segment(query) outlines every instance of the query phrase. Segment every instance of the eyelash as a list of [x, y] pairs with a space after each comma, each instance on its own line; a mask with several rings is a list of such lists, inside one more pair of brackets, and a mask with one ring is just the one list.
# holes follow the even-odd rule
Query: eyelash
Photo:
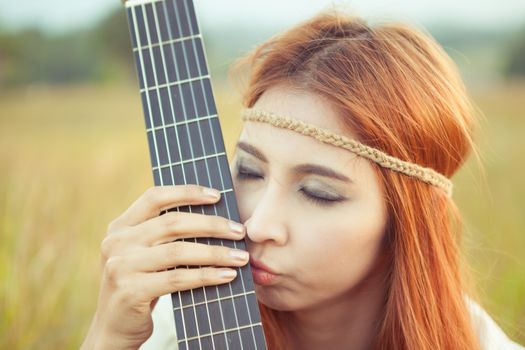
[[[310, 194], [303, 188], [301, 188], [300, 191], [304, 198], [316, 205], [325, 206], [329, 206], [341, 201], [343, 199], [327, 199], [316, 196]], [[254, 180], [258, 180], [263, 179], [263, 177], [249, 172], [239, 167], [238, 166], [236, 177], [241, 180], [248, 180], [246, 181]]]

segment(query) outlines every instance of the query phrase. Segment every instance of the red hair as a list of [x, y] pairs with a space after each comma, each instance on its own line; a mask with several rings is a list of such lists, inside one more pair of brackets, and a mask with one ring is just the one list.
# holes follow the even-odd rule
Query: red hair
[[[454, 63], [431, 37], [407, 25], [387, 24], [371, 27], [361, 19], [335, 12], [321, 14], [265, 42], [235, 64], [234, 71], [249, 68], [249, 82], [244, 93], [243, 105], [250, 108], [266, 90], [279, 84], [287, 84], [313, 92], [323, 97], [333, 106], [349, 129], [364, 143], [401, 159], [432, 168], [448, 177], [452, 176], [463, 163], [473, 147], [471, 135], [475, 125], [469, 100]], [[387, 297], [375, 344], [376, 349], [438, 349], [471, 350], [480, 346], [471, 326], [465, 299], [465, 287], [460, 269], [460, 221], [455, 205], [441, 190], [415, 179], [374, 165], [381, 181], [388, 209], [388, 219], [384, 255], [389, 262]], [[269, 349], [285, 349], [287, 336], [279, 325], [281, 313], [260, 304]]]

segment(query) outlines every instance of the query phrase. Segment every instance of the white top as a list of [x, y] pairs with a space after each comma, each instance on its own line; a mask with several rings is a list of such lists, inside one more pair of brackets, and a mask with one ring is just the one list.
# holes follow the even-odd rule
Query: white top
[[[525, 348], [509, 339], [506, 335], [490, 316], [476, 303], [470, 299], [466, 300], [468, 305], [475, 332], [480, 340], [482, 350], [525, 350]], [[152, 336], [140, 347], [141, 350], [178, 349], [176, 340], [175, 325], [173, 317], [171, 295], [161, 296], [152, 313], [154, 328]]]

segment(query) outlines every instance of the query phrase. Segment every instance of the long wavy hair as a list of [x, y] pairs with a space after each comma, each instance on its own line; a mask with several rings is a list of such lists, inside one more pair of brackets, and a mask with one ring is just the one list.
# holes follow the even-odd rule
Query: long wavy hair
[[[263, 43], [235, 62], [230, 72], [234, 77], [247, 76], [248, 80], [243, 89], [243, 105], [250, 108], [266, 90], [279, 84], [290, 84], [322, 96], [333, 106], [344, 123], [362, 142], [402, 159], [432, 168], [450, 178], [457, 171], [473, 148], [472, 133], [476, 126], [473, 109], [455, 65], [441, 47], [427, 34], [408, 25], [392, 23], [371, 26], [362, 19], [337, 11], [322, 13]], [[479, 344], [471, 325], [465, 299], [466, 291], [460, 253], [461, 225], [458, 212], [452, 200], [439, 189], [410, 177], [375, 166], [383, 188], [388, 210], [388, 222], [385, 234], [386, 241], [384, 255], [388, 260], [387, 294], [374, 349], [443, 349], [466, 350], [479, 349]], [[279, 312], [259, 303], [269, 349], [289, 349]]]

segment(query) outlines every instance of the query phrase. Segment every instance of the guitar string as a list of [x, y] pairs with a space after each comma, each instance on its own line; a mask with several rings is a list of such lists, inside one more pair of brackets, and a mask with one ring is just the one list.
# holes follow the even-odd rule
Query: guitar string
[[[178, 10], [184, 12], [187, 22], [188, 28], [190, 35], [198, 33], [191, 33], [191, 20], [189, 17], [186, 2], [182, 0], [182, 3], [185, 9], [180, 9], [180, 6], [176, 8], [175, 14], [177, 19], [178, 26], [181, 34], [182, 34], [181, 21], [181, 15]], [[188, 75], [189, 77], [191, 73], [189, 67], [188, 55], [184, 44], [187, 42], [183, 42], [181, 45], [186, 67]], [[189, 84], [192, 97], [193, 105], [194, 109], [197, 115], [196, 100], [192, 82]], [[197, 123], [201, 145], [204, 151], [204, 144], [202, 136], [202, 131], [199, 123]], [[235, 306], [236, 305], [232, 302], [237, 327], [239, 325], [238, 318]], [[207, 173], [209, 179], [211, 180], [208, 164], [205, 160], [204, 163]], [[229, 284], [230, 296], [233, 295], [233, 291], [230, 282]], [[239, 330], [239, 342], [242, 350], [241, 335]], [[197, 61], [196, 64], [200, 76], [201, 74], [200, 67]], [[224, 185], [221, 180], [221, 188], [225, 190]], [[221, 246], [224, 246], [223, 241], [224, 240], [220, 240]], [[214, 144], [215, 155], [217, 154], [216, 147]], [[228, 206], [226, 201], [225, 202], [226, 206], [227, 210], [228, 210]], [[231, 217], [228, 212], [228, 219], [231, 219]], [[194, 51], [195, 57], [197, 57], [197, 53]], [[225, 338], [228, 347], [229, 342]], [[211, 131], [213, 138], [213, 128]], [[218, 161], [218, 157], [214, 158]], [[220, 300], [218, 305], [221, 305]], [[225, 194], [225, 200], [227, 196]], [[207, 113], [209, 116], [209, 111]]]
[[[162, 34], [159, 27], [159, 23], [157, 13], [156, 6], [152, 4], [153, 11], [156, 25], [156, 29], [159, 37], [159, 41], [161, 42], [163, 41], [161, 38]], [[166, 77], [165, 76], [166, 82], [169, 80], [168, 78], [165, 60], [164, 59], [163, 46], [162, 48], [162, 44], [159, 49], [161, 55], [165, 73]], [[169, 88], [167, 88], [169, 100], [170, 100], [170, 104], [172, 108], [172, 113], [174, 124], [175, 124], [174, 112], [173, 110], [171, 94], [169, 92]], [[206, 309], [210, 331], [212, 330], [210, 315], [208, 308], [206, 304]], [[182, 157], [180, 147], [178, 139], [178, 131], [176, 131], [176, 136], [179, 154], [182, 161]], [[181, 293], [177, 293], [179, 297], [181, 305], [182, 307], [182, 302], [180, 294]], [[182, 169], [184, 175], [184, 164], [180, 164]], [[184, 183], [186, 183], [185, 174], [184, 176]], [[177, 128], [177, 126], [174, 126], [175, 131]], [[183, 310], [181, 310], [181, 314], [183, 314]], [[205, 299], [207, 302], [206, 294]], [[167, 21], [166, 16], [165, 19]], [[168, 44], [171, 45], [173, 44]]]
[[[204, 301], [208, 315], [208, 320], [210, 328], [210, 334], [213, 333], [211, 322], [211, 316], [209, 311], [207, 290], [214, 288], [218, 298], [220, 298], [220, 292], [218, 286], [216, 285], [213, 287], [209, 286], [203, 289]], [[197, 119], [201, 117], [198, 113], [198, 109], [196, 105], [196, 100], [193, 91], [193, 84], [203, 81], [202, 80], [196, 81], [189, 83], [190, 89], [192, 95], [193, 105]], [[193, 33], [191, 29], [191, 20], [188, 16], [188, 13], [185, 11], [189, 31], [192, 42], [194, 37], [200, 36], [200, 32]], [[203, 154], [205, 154], [206, 150], [204, 144], [204, 140], [200, 126], [200, 121], [196, 122], [198, 128]], [[212, 180], [208, 166], [207, 160], [206, 158], [203, 162], [205, 166], [207, 175], [207, 179], [209, 187], [212, 187]], [[218, 302], [220, 319], [221, 321], [222, 329], [226, 329], [222, 307], [222, 303]], [[213, 349], [216, 349], [215, 340], [215, 336], [210, 336]], [[218, 215], [217, 207], [214, 203], [212, 207], [215, 215]], [[195, 63], [198, 68], [199, 76], [201, 76], [199, 63], [195, 59]], [[186, 54], [184, 48], [185, 42], [180, 43], [184, 53]], [[228, 348], [229, 346], [225, 335], [224, 334], [224, 341]], [[211, 241], [207, 237], [207, 244], [211, 246]], [[188, 76], [190, 76], [189, 66], [187, 66], [188, 70]], [[208, 112], [205, 116], [212, 117]], [[218, 154], [217, 152], [213, 152], [214, 154]], [[195, 58], [197, 57], [195, 52]]]
[[[150, 54], [153, 70], [156, 86], [157, 84], [157, 97], [159, 101], [159, 111], [161, 114], [162, 120], [163, 125], [164, 123], [163, 108], [164, 106], [161, 101], [160, 92], [158, 88], [158, 79], [156, 75], [157, 71], [152, 49], [150, 44]], [[149, 25], [148, 14], [147, 10], [144, 4], [143, 8], [143, 12], [147, 37], [148, 37], [148, 41], [151, 45], [151, 35], [149, 31]], [[172, 178], [172, 184], [174, 184], [174, 179], [173, 168], [170, 166], [170, 170]], [[183, 173], [184, 181], [185, 183], [186, 181], [185, 171], [183, 166], [180, 167]], [[194, 315], [196, 324], [197, 322], [197, 317], [195, 308], [193, 308]], [[165, 128], [163, 128], [166, 143], [167, 143], [167, 137]], [[184, 313], [181, 311], [181, 315], [184, 322]], [[165, 175], [159, 171], [160, 176], [162, 177]], [[166, 150], [170, 149], [167, 144], [166, 144]], [[190, 140], [191, 137], [186, 129]], [[152, 5], [151, 10], [155, 11]], [[184, 326], [185, 334], [187, 329]], [[158, 37], [161, 32], [157, 32]], [[178, 145], [179, 151], [180, 153], [180, 145]], [[168, 157], [171, 158], [169, 153], [168, 151]], [[199, 331], [200, 330], [196, 329], [198, 335]], [[194, 300], [193, 297], [193, 292], [192, 295], [192, 300]], [[164, 68], [166, 68], [165, 63], [164, 64]], [[182, 300], [180, 300], [181, 304], [182, 306]], [[176, 211], [179, 211], [178, 207]], [[191, 208], [189, 208], [189, 209], [191, 213]], [[167, 75], [166, 69], [165, 74]], [[187, 335], [185, 338], [187, 339]], [[181, 157], [182, 160], [182, 154]], [[170, 158], [170, 164], [171, 160]]]
[[[142, 75], [142, 81], [144, 88], [145, 86], [144, 92], [145, 96], [146, 106], [148, 113], [150, 124], [153, 128], [154, 125], [149, 97], [148, 84], [146, 77], [146, 69], [143, 58], [142, 53], [142, 41], [140, 37], [137, 22], [137, 17], [136, 13], [138, 6], [131, 7], [133, 27], [135, 38], [135, 42], [139, 48], [138, 53], [139, 60], [138, 65], [140, 68], [141, 72], [138, 73]], [[160, 159], [158, 153], [158, 149], [156, 139], [156, 135], [153, 129], [152, 134], [153, 146], [157, 165], [160, 165]], [[159, 181], [161, 186], [163, 186], [163, 177], [159, 168]], [[144, 7], [141, 7], [142, 12]], [[181, 315], [183, 312], [181, 309]], [[184, 317], [183, 319], [183, 325], [184, 323]], [[185, 337], [186, 340], [189, 337]], [[144, 12], [143, 17], [144, 19]]]
[[[207, 300], [206, 288], [202, 287], [203, 296], [205, 301], [205, 307], [207, 315], [208, 325], [211, 333], [213, 330], [211, 322], [211, 317]], [[190, 76], [190, 71], [189, 66], [187, 61], [186, 64], [186, 69], [189, 78]], [[204, 155], [204, 144], [202, 140], [202, 135], [200, 135], [201, 142], [203, 153]], [[217, 215], [217, 211], [215, 205], [212, 205], [215, 215]], [[212, 336], [211, 340], [214, 348], [215, 348], [215, 341]], [[219, 291], [217, 286], [214, 287], [218, 296], [219, 296]], [[207, 171], [208, 175], [208, 180], [211, 185], [211, 179], [208, 171]], [[195, 107], [195, 101], [194, 104], [195, 115], [197, 116], [197, 110]], [[221, 319], [223, 318], [222, 311], [220, 308]], [[191, 91], [192, 83], [188, 83]], [[196, 319], [196, 325], [198, 328], [198, 319]], [[207, 241], [209, 246], [210, 241], [208, 237]], [[184, 42], [181, 42], [181, 46], [183, 46]], [[204, 164], [206, 164], [206, 160], [203, 160]], [[180, 34], [182, 35], [182, 30], [180, 30]], [[197, 121], [197, 125], [199, 125], [199, 121]], [[192, 34], [198, 34], [197, 32]], [[196, 175], [197, 179], [198, 177], [197, 173]], [[179, 25], [179, 29], [181, 29], [180, 27]], [[224, 329], [224, 322], [223, 327]], [[199, 131], [200, 134], [200, 128]]]
[[[141, 41], [138, 33], [138, 29], [136, 15], [136, 7], [132, 7], [131, 14], [132, 12], [133, 29], [135, 33], [136, 42], [139, 48], [141, 45]], [[145, 75], [145, 71], [144, 67], [145, 67], [141, 51], [138, 52], [139, 60], [138, 64], [142, 71], [138, 74], [142, 73], [142, 82], [144, 87], [148, 86], [147, 85], [147, 81]], [[149, 95], [145, 92], [146, 100], [146, 106], [148, 109], [148, 115], [145, 117], [149, 117], [150, 125], [154, 125], [151, 114], [151, 107], [149, 101]], [[155, 134], [153, 132], [152, 136], [157, 165], [159, 163], [159, 157], [156, 142]], [[162, 178], [161, 181], [162, 184]]]
[[[243, 268], [238, 269], [244, 296], [249, 322], [251, 326], [253, 323], [251, 315], [251, 311], [246, 293], [247, 291], [245, 286]], [[210, 110], [204, 89], [203, 80], [200, 83], [202, 94], [205, 96], [204, 100], [206, 109], [206, 114], [210, 116]], [[214, 150], [214, 153], [218, 153], [217, 146], [213, 131], [213, 127], [210, 119], [208, 119], [209, 126], [212, 131], [212, 142]], [[222, 188], [225, 188], [223, 176], [223, 171], [219, 159], [216, 157], [217, 166], [219, 170]], [[188, 23], [191, 21], [186, 0], [183, 0]], [[250, 327], [252, 335], [252, 339], [256, 350], [258, 348], [255, 336], [254, 328]], [[206, 57], [207, 58], [205, 48], [201, 40], [203, 50], [204, 66], [208, 68]], [[226, 207], [228, 213], [228, 217], [231, 219], [229, 207], [228, 195], [225, 195]], [[191, 40], [196, 59], [198, 61], [198, 55], [195, 43], [196, 40]], [[195, 14], [195, 19], [198, 33], [200, 31], [199, 20]], [[199, 75], [200, 77], [203, 73], [200, 64], [197, 64]], [[239, 334], [241, 341], [241, 347], [242, 345], [242, 337], [239, 330]], [[235, 249], [237, 247], [236, 241], [233, 241]], [[210, 84], [210, 89], [212, 89], [211, 82]], [[189, 33], [193, 35], [197, 33]], [[229, 173], [229, 169], [227, 169], [227, 173]], [[235, 304], [232, 299], [233, 306]], [[211, 90], [212, 96], [214, 96]]]
[[[195, 330], [198, 336], [199, 348], [202, 350], [202, 343], [200, 337], [200, 333], [198, 325], [198, 321], [193, 290], [189, 290], [193, 307], [192, 306], [195, 322]], [[186, 132], [191, 157], [193, 160], [194, 155], [191, 137], [188, 124], [184, 124], [182, 127]], [[177, 84], [181, 103], [183, 117], [186, 118], [186, 108], [181, 84]], [[176, 81], [180, 80], [180, 73], [178, 67], [173, 45], [168, 45], [170, 46], [175, 69], [176, 75]], [[165, 17], [169, 34], [172, 39], [174, 34], [171, 31], [170, 19], [168, 18], [168, 14], [166, 1], [162, 1], [165, 11]], [[187, 327], [184, 328], [185, 334], [185, 339], [186, 347], [189, 348], [187, 332]], [[192, 163], [195, 176], [197, 180], [197, 172], [194, 160]], [[176, 10], [174, 0], [169, 2], [173, 5], [174, 12]], [[179, 34], [183, 35], [180, 29], [180, 25], [178, 24]], [[191, 206], [188, 206], [189, 211], [193, 213]], [[178, 291], [179, 296], [184, 292]], [[196, 239], [189, 239], [196, 243]], [[181, 165], [182, 170], [184, 171], [184, 165]], [[183, 317], [183, 312], [181, 309], [181, 314]], [[187, 241], [187, 239], [182, 239], [183, 241]], [[189, 269], [188, 265], [185, 269]], [[186, 294], [189, 291], [185, 291]], [[182, 298], [181, 300], [181, 306], [182, 304]]]
[[[171, 158], [168, 141], [167, 132], [165, 127], [164, 108], [163, 110], [164, 105], [161, 101], [161, 96], [158, 88], [159, 108], [161, 112], [163, 128], [166, 142], [166, 152], [171, 164]], [[162, 39], [162, 34], [160, 30], [157, 15], [156, 7], [153, 2], [151, 5], [154, 17], [157, 34], [157, 38], [161, 43]], [[169, 80], [164, 54], [162, 47], [159, 47], [166, 83]], [[169, 105], [173, 122], [176, 123], [172, 97], [167, 87], [166, 89], [169, 100]], [[176, 126], [174, 126], [175, 138], [177, 145], [177, 150], [179, 155], [179, 159], [182, 160], [182, 154], [178, 136], [178, 131]], [[181, 310], [180, 315], [182, 323], [182, 328], [186, 330], [184, 314], [183, 310]], [[172, 185], [175, 185], [175, 177], [172, 166], [169, 166], [172, 179]], [[186, 176], [183, 164], [181, 166], [183, 181], [186, 184]], [[179, 299], [180, 306], [182, 304], [182, 298], [180, 293], [175, 293]], [[159, 170], [158, 168], [159, 177], [164, 177], [159, 163]], [[188, 337], [184, 333], [184, 338], [187, 342]], [[179, 207], [176, 207], [176, 211], [180, 213]], [[145, 16], [147, 21], [147, 10]], [[156, 75], [156, 70], [154, 65], [154, 71]], [[155, 62], [153, 58], [151, 62]], [[155, 128], [151, 131], [155, 132]], [[168, 26], [167, 22], [165, 26]]]

